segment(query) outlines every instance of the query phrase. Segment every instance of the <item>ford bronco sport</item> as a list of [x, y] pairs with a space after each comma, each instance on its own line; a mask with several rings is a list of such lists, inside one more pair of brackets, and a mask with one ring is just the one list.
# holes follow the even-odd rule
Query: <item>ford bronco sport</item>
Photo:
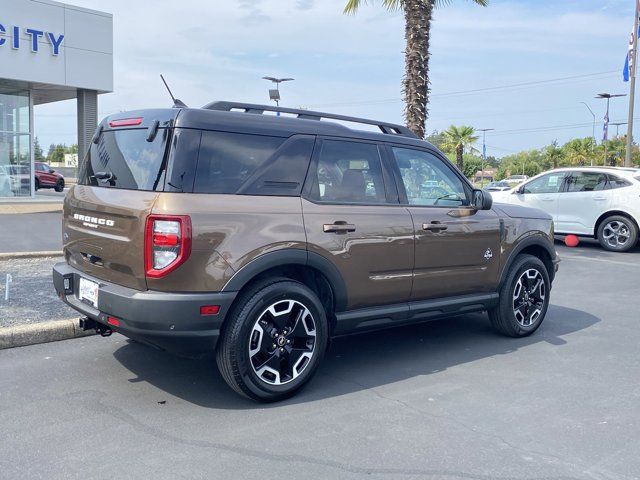
[[[332, 336], [424, 321], [475, 311], [488, 311], [491, 324], [502, 333], [515, 338], [532, 334], [544, 320], [557, 263], [551, 218], [543, 211], [510, 205], [493, 205], [490, 194], [475, 189], [443, 154], [402, 126], [324, 113], [218, 101], [199, 109], [178, 108], [135, 111], [110, 116], [98, 126], [76, 184], [65, 198], [63, 234], [65, 261], [54, 266], [53, 277], [58, 296], [83, 315], [83, 326], [108, 334], [115, 331], [139, 341], [182, 354], [215, 352], [221, 375], [236, 392], [256, 400], [273, 401], [293, 394], [308, 382], [317, 369]], [[378, 133], [352, 129], [344, 124], [362, 123], [380, 128]]]

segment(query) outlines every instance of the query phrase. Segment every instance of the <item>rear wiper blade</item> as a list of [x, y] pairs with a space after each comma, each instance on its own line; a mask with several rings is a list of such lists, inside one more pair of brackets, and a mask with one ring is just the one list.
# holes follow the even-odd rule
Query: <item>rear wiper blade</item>
[[117, 177], [111, 172], [97, 172], [93, 175], [91, 175], [91, 178], [94, 178], [98, 180], [113, 181], [117, 180]]

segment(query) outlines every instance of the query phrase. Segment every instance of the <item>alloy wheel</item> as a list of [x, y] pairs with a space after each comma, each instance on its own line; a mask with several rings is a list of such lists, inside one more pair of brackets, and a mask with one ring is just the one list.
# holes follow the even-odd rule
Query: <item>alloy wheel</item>
[[316, 325], [313, 316], [308, 308], [299, 301], [288, 299], [277, 301], [264, 310], [255, 323], [252, 328], [249, 340], [249, 360], [254, 373], [263, 381], [271, 385], [284, 385], [298, 378], [309, 365], [315, 352], [316, 340]]
[[613, 249], [618, 249], [624, 247], [629, 242], [631, 235], [628, 225], [618, 220], [612, 220], [605, 225], [602, 231], [602, 235], [605, 243]]
[[531, 268], [523, 272], [516, 283], [513, 294], [513, 311], [517, 322], [524, 327], [529, 327], [535, 323], [542, 313], [546, 297], [546, 286], [544, 278], [539, 270]]

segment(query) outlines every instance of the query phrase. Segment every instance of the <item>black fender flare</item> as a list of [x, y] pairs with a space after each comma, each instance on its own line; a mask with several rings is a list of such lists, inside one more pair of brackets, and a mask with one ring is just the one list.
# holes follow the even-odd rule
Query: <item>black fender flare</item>
[[240, 268], [225, 285], [222, 289], [223, 292], [239, 291], [258, 275], [272, 268], [287, 265], [296, 265], [312, 267], [322, 273], [327, 279], [331, 287], [334, 296], [335, 308], [337, 312], [345, 310], [347, 305], [347, 291], [345, 282], [338, 268], [326, 258], [319, 254], [300, 249], [284, 249], [261, 255]]
[[[502, 288], [505, 279], [508, 272], [518, 255], [525, 249], [532, 246], [541, 247], [548, 253], [552, 261], [556, 260], [557, 255], [554, 247], [547, 237], [542, 234], [533, 234], [517, 242], [517, 244], [511, 252], [508, 257], [502, 268], [498, 289]], [[553, 266], [549, 272], [549, 277], [553, 280], [555, 273]]]

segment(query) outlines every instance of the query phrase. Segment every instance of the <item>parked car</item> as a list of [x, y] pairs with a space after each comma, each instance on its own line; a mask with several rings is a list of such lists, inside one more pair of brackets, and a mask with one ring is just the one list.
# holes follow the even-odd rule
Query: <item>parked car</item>
[[541, 174], [509, 191], [491, 194], [497, 202], [541, 208], [552, 216], [556, 233], [561, 235], [570, 234], [597, 239], [603, 248], [612, 251], [628, 251], [637, 244], [640, 215], [640, 169], [607, 167], [560, 168]]
[[65, 185], [65, 181], [64, 176], [51, 168], [48, 164], [40, 162], [35, 162], [34, 166], [35, 182], [35, 189], [37, 190], [43, 188], [53, 188], [57, 192], [63, 192]]
[[499, 191], [503, 191], [510, 190], [513, 186], [506, 181], [504, 180], [501, 181], [494, 181], [489, 183], [485, 188], [485, 190], [487, 190], [491, 192]]
[[11, 179], [4, 165], [0, 165], [0, 196], [11, 196], [13, 195]]
[[[53, 282], [59, 297], [83, 315], [82, 328], [95, 328], [105, 336], [113, 331], [157, 347], [191, 355], [215, 351], [221, 375], [236, 392], [256, 400], [273, 401], [292, 395], [308, 382], [317, 368], [332, 336], [424, 321], [467, 312], [487, 310], [493, 327], [507, 336], [522, 337], [535, 332], [545, 317], [558, 260], [553, 245], [552, 217], [540, 210], [506, 205], [493, 207], [490, 194], [475, 189], [441, 152], [400, 125], [310, 111], [218, 101], [200, 109], [176, 108], [126, 112], [109, 117], [100, 124], [79, 173], [78, 184], [71, 188], [64, 201], [63, 230], [65, 262], [54, 265]], [[381, 133], [354, 130], [331, 120], [377, 125]], [[287, 115], [263, 115], [274, 110]]]
[[510, 185], [512, 186], [520, 184], [525, 181], [529, 178], [527, 175], [513, 175], [503, 180], [506, 182]]
[[8, 174], [10, 182], [10, 188], [14, 195], [29, 195], [31, 187], [29, 171], [31, 170], [28, 166], [24, 165], [9, 164], [4, 166], [4, 171]]

